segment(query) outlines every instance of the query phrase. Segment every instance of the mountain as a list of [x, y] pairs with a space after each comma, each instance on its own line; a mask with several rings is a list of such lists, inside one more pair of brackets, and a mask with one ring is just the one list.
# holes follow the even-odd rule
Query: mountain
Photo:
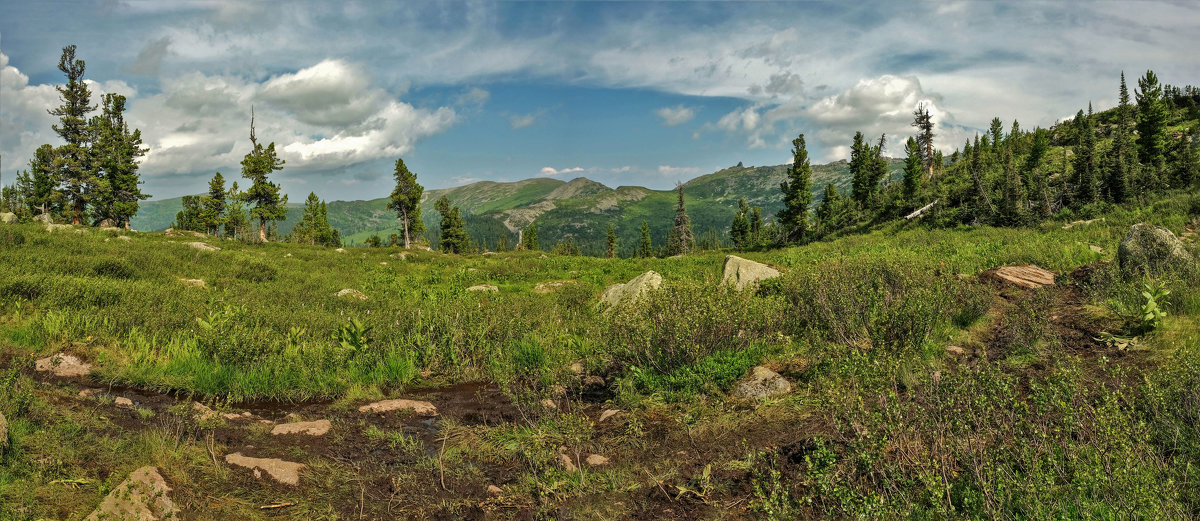
[[[489, 248], [495, 248], [501, 236], [507, 236], [509, 245], [516, 245], [518, 231], [537, 221], [540, 246], [546, 249], [571, 237], [585, 254], [602, 254], [608, 225], [614, 224], [621, 254], [631, 254], [640, 237], [640, 226], [643, 219], [650, 225], [652, 240], [656, 246], [664, 244], [673, 218], [676, 195], [674, 190], [654, 190], [633, 185], [614, 188], [582, 177], [568, 181], [546, 178], [536, 178], [513, 182], [482, 181], [458, 187], [426, 191], [422, 200], [422, 216], [428, 229], [425, 237], [434, 243], [438, 238], [440, 217], [433, 208], [433, 202], [444, 195], [462, 210], [469, 235]], [[728, 241], [728, 228], [737, 210], [739, 199], [745, 198], [751, 206], [761, 206], [765, 217], [771, 217], [783, 207], [778, 185], [785, 179], [787, 165], [744, 167], [739, 164], [683, 183], [687, 209], [697, 238], [714, 234], [723, 241]], [[328, 202], [329, 221], [348, 245], [362, 244], [372, 234], [385, 239], [392, 234], [400, 234], [394, 213], [386, 209], [388, 198]], [[131, 224], [136, 230], [156, 231], [168, 228], [181, 207], [181, 197], [157, 201], [147, 201]], [[844, 192], [849, 190], [850, 178], [847, 161], [813, 166], [814, 204], [818, 201], [826, 184], [832, 183]], [[279, 233], [287, 234], [302, 215], [302, 205], [290, 204], [287, 219], [279, 224]], [[889, 178], [899, 177], [903, 164], [901, 160], [891, 159], [889, 163]]]

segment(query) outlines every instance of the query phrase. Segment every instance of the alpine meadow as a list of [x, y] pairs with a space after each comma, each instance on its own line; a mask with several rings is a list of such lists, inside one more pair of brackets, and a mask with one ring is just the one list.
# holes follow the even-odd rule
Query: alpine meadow
[[706, 2], [181, 3], [0, 1], [0, 450], [0, 520], [791, 519], [1200, 519], [1200, 129], [1199, 5], [1150, 2], [849, 4]]

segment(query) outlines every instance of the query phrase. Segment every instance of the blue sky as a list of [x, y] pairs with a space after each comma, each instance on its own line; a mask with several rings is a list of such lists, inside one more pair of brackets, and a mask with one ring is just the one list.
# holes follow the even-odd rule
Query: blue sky
[[46, 109], [57, 105], [58, 57], [64, 44], [76, 44], [95, 92], [119, 92], [129, 97], [129, 122], [141, 129], [150, 152], [141, 164], [146, 190], [157, 198], [200, 192], [216, 170], [238, 179], [238, 163], [247, 150], [250, 109], [255, 108], [258, 138], [275, 142], [288, 164], [276, 179], [295, 201], [312, 191], [326, 199], [369, 199], [390, 193], [392, 163], [401, 156], [428, 188], [440, 188], [481, 180], [508, 181], [540, 176], [662, 187], [741, 162], [749, 165], [784, 164], [794, 135], [805, 132], [814, 161], [844, 159], [854, 131], [889, 135], [890, 153], [898, 155], [916, 104], [929, 105], [939, 126], [937, 145], [949, 152], [997, 116], [1026, 128], [1049, 125], [1092, 102], [1100, 109], [1114, 104], [1121, 70], [1133, 79], [1149, 68], [1171, 84], [1200, 84], [1200, 4], [1189, 2], [845, 2], [376, 2], [128, 1], [76, 2], [0, 0], [0, 169], [7, 184], [41, 143], [57, 143]]

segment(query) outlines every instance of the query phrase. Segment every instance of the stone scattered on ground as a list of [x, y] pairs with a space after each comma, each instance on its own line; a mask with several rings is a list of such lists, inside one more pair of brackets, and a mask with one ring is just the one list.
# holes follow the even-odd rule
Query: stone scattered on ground
[[3, 454], [8, 445], [8, 425], [7, 421], [2, 412], [0, 412], [0, 455]]
[[590, 466], [604, 466], [610, 464], [610, 459], [602, 455], [596, 454], [589, 454], [585, 460], [586, 463]]
[[271, 431], [271, 435], [277, 435], [300, 434], [314, 436], [321, 436], [327, 433], [331, 428], [331, 422], [328, 420], [316, 420], [312, 421], [277, 424]]
[[199, 402], [193, 402], [193, 411], [197, 419], [201, 421], [207, 421], [216, 420], [219, 416], [216, 411], [205, 405]]
[[53, 223], [53, 218], [48, 214], [44, 213], [36, 216], [33, 218], [33, 222], [48, 225]]
[[564, 453], [560, 453], [559, 458], [559, 464], [565, 471], [570, 472], [574, 472], [578, 470], [578, 468], [572, 460], [570, 456]]
[[399, 253], [394, 253], [390, 255], [391, 258], [401, 260], [406, 260], [408, 255], [406, 252], [397, 252]]
[[955, 356], [961, 356], [966, 352], [963, 348], [959, 346], [949, 345], [945, 349], [948, 353]]
[[58, 377], [75, 377], [86, 376], [90, 374], [92, 369], [91, 365], [70, 354], [60, 353], [52, 356], [36, 360], [35, 365], [35, 369], [40, 372], [49, 372]]
[[503, 490], [499, 487], [495, 485], [489, 485], [486, 490], [489, 495], [496, 496], [503, 494]]
[[488, 284], [481, 284], [467, 288], [467, 291], [476, 292], [498, 292], [499, 288], [496, 286]]
[[359, 412], [368, 412], [381, 413], [390, 412], [398, 410], [410, 410], [417, 415], [428, 416], [437, 416], [438, 412], [436, 407], [432, 403], [425, 401], [402, 399], [395, 399], [391, 400], [385, 400], [376, 402], [359, 407]]
[[346, 250], [343, 248], [339, 248], [341, 247], [337, 248], [334, 251], [338, 253], [346, 253]]
[[580, 362], [576, 361], [569, 365], [567, 370], [574, 374], [582, 374], [585, 370], [584, 365]]
[[101, 393], [102, 391], [101, 389], [91, 388], [87, 388], [79, 391], [78, 396], [82, 398], [89, 398]]
[[741, 398], [760, 399], [772, 397], [790, 392], [792, 388], [791, 384], [779, 374], [763, 366], [755, 366], [749, 376], [734, 385], [733, 395]]
[[728, 255], [725, 261], [722, 284], [727, 285], [733, 284], [734, 289], [741, 291], [747, 287], [756, 285], [759, 281], [778, 277], [782, 274], [777, 270], [765, 264], [734, 256]]
[[620, 413], [621, 411], [617, 409], [607, 409], [602, 411], [599, 417], [598, 422], [602, 423], [609, 418], [614, 416]]
[[1128, 272], [1156, 274], [1165, 270], [1186, 270], [1195, 266], [1196, 260], [1180, 240], [1169, 229], [1144, 223], [1140, 223], [1132, 226], [1120, 243], [1117, 252], [1117, 259], [1122, 269]]
[[221, 248], [208, 244], [204, 242], [195, 241], [191, 242], [185, 243], [185, 245], [198, 250], [203, 251], [207, 251], [211, 252], [220, 251]]
[[97, 226], [101, 229], [107, 230], [112, 229], [116, 229], [116, 223], [111, 219], [104, 219], [99, 222]]
[[84, 521], [118, 520], [137, 521], [157, 521], [178, 518], [179, 510], [167, 494], [172, 490], [155, 467], [147, 466], [135, 470], [128, 478], [109, 493], [97, 509], [88, 516]]
[[546, 398], [541, 400], [540, 404], [546, 409], [551, 410], [557, 410], [558, 406], [554, 400], [549, 398]]
[[554, 292], [566, 286], [579, 283], [578, 282], [569, 280], [560, 280], [556, 281], [551, 281], [538, 283], [534, 288], [534, 292], [540, 294], [545, 294]]
[[134, 404], [129, 398], [123, 397], [116, 397], [114, 400], [114, 405], [121, 407], [133, 408]]
[[241, 413], [235, 413], [229, 412], [225, 413], [221, 413], [221, 417], [226, 420], [248, 420], [253, 418], [253, 415], [249, 411], [245, 411]]
[[229, 464], [253, 470], [255, 478], [261, 479], [263, 471], [272, 479], [283, 484], [295, 486], [299, 484], [299, 472], [307, 466], [301, 463], [289, 462], [276, 458], [256, 458], [244, 456], [240, 452], [226, 455], [225, 460]]
[[206, 284], [204, 280], [200, 279], [193, 279], [181, 278], [180, 281], [186, 286], [191, 287], [202, 288], [206, 288]]
[[367, 300], [368, 297], [360, 291], [353, 289], [342, 289], [335, 294], [336, 297], [341, 298], [354, 298], [360, 300]]
[[7, 224], [16, 224], [18, 221], [17, 217], [14, 213], [4, 212], [0, 214], [0, 222]]
[[74, 229], [74, 226], [67, 224], [58, 224], [50, 223], [45, 225], [47, 232], [65, 231]]
[[1103, 254], [1104, 251], [1103, 248], [1097, 245], [1089, 245], [1089, 249], [1094, 252], [1098, 254]]
[[1104, 222], [1106, 218], [1097, 218], [1099, 219], [1079, 220], [1064, 224], [1063, 230], [1070, 229], [1077, 226], [1084, 226], [1089, 225], [1096, 222]]
[[1020, 287], [1033, 289], [1055, 285], [1055, 273], [1033, 265], [1025, 265], [1023, 266], [1006, 266], [984, 272], [983, 276], [1004, 283], [1015, 285]]
[[601, 296], [601, 302], [610, 306], [617, 306], [622, 304], [635, 302], [651, 291], [658, 289], [661, 285], [663, 280], [661, 275], [653, 271], [648, 271], [623, 284], [619, 283], [608, 287]]

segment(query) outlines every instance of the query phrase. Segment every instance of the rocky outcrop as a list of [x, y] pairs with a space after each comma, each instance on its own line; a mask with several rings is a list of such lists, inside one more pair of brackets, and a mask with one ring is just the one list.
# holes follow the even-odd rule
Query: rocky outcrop
[[1010, 284], [1025, 288], [1033, 289], [1055, 285], [1055, 274], [1049, 271], [1033, 265], [1026, 265], [1022, 266], [1006, 266], [987, 271], [981, 274], [981, 278], [995, 281], [1004, 284]]
[[18, 221], [17, 217], [14, 213], [4, 212], [0, 214], [0, 223], [7, 224], [16, 224]]
[[738, 291], [756, 285], [759, 281], [778, 277], [782, 274], [777, 270], [765, 264], [730, 255], [726, 257], [723, 276], [721, 284], [731, 285]]
[[277, 458], [256, 458], [244, 456], [240, 452], [226, 455], [225, 459], [228, 464], [250, 469], [256, 478], [261, 479], [264, 472], [272, 479], [283, 484], [294, 486], [299, 485], [299, 472], [307, 466], [299, 463], [285, 461]]
[[53, 224], [53, 218], [48, 214], [44, 213], [36, 216], [33, 218], [33, 222], [42, 224], [47, 225]]
[[314, 421], [279, 424], [274, 427], [271, 432], [272, 435], [282, 435], [297, 434], [313, 436], [321, 436], [327, 433], [331, 428], [331, 422], [328, 420], [318, 420]]
[[1118, 246], [1117, 258], [1122, 269], [1130, 273], [1145, 273], [1154, 274], [1166, 271], [1193, 269], [1196, 264], [1196, 259], [1173, 233], [1165, 228], [1144, 223], [1134, 224]]
[[636, 302], [648, 293], [661, 287], [663, 277], [654, 271], [648, 271], [624, 284], [616, 284], [608, 287], [601, 296], [601, 303], [611, 306], [616, 306]]
[[402, 399], [394, 399], [375, 402], [370, 404], [359, 407], [360, 412], [384, 413], [399, 410], [410, 410], [417, 415], [428, 416], [438, 416], [437, 408], [432, 403], [425, 401]]
[[89, 375], [92, 369], [91, 365], [83, 361], [74, 355], [60, 353], [52, 356], [36, 360], [35, 363], [35, 370], [42, 372], [49, 372], [59, 377], [77, 377]]
[[791, 384], [779, 374], [763, 366], [755, 366], [749, 376], [734, 385], [733, 395], [741, 398], [760, 399], [772, 397], [790, 392], [792, 388]]
[[172, 490], [155, 467], [147, 466], [136, 470], [123, 482], [112, 490], [97, 509], [88, 516], [84, 521], [118, 520], [137, 521], [157, 521], [178, 518], [179, 510], [167, 494]]

